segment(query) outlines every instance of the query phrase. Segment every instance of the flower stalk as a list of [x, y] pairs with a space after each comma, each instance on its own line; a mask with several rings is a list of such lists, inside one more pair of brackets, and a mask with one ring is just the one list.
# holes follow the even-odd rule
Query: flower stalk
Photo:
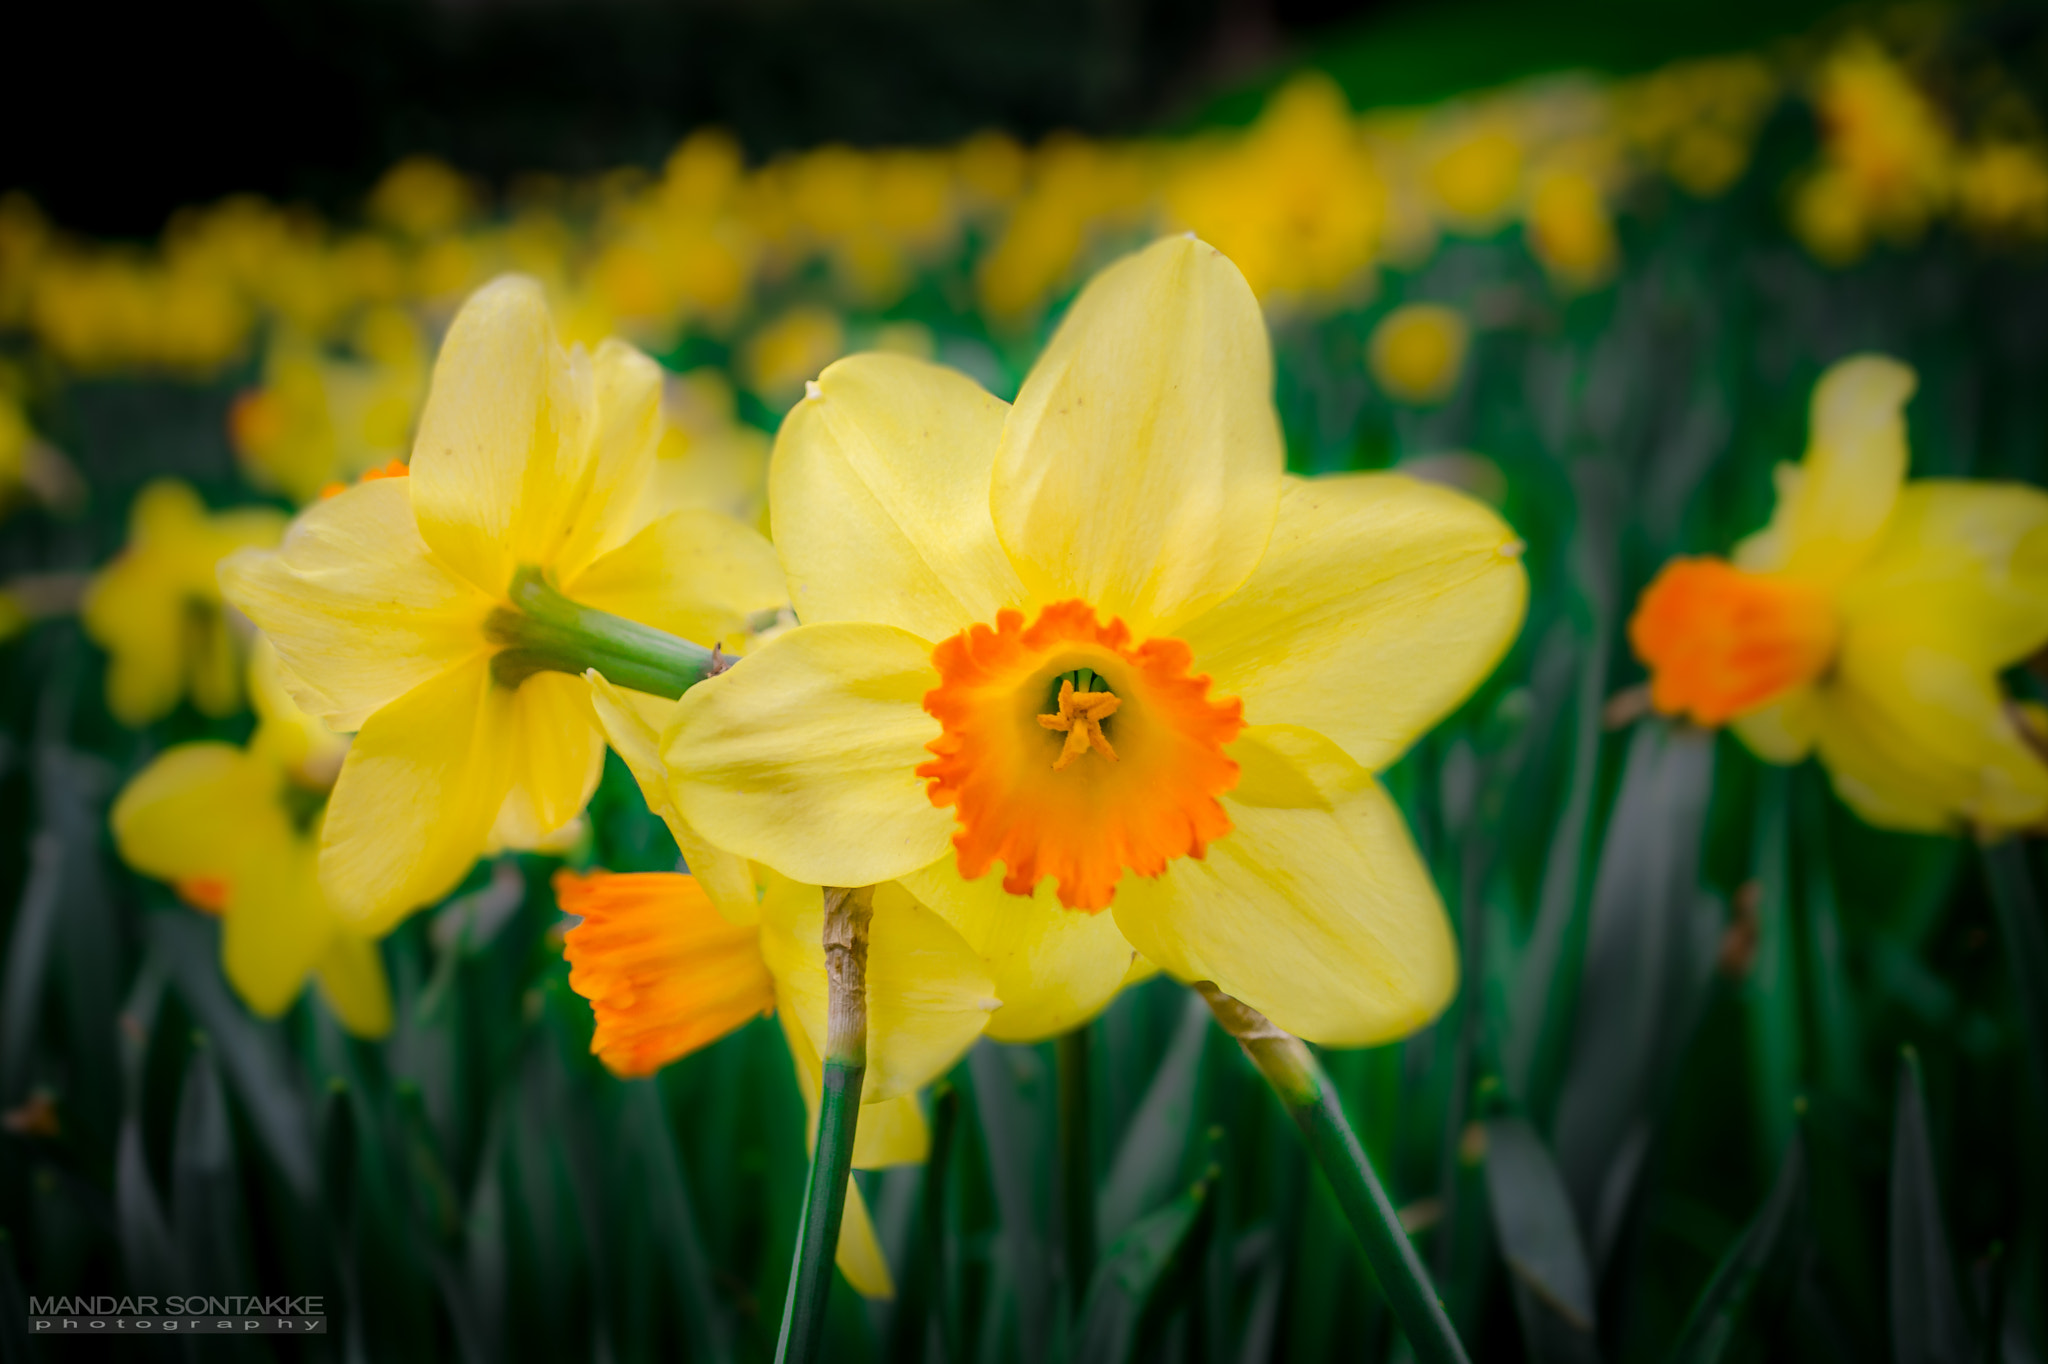
[[486, 628], [491, 640], [506, 646], [492, 661], [493, 675], [499, 683], [512, 687], [540, 670], [580, 674], [593, 668], [616, 686], [675, 700], [692, 685], [720, 671], [731, 659], [660, 630], [572, 601], [548, 583], [540, 569], [528, 565], [515, 573], [509, 593], [510, 605], [491, 613]]
[[1373, 1272], [1417, 1358], [1430, 1364], [1467, 1364], [1467, 1356], [1427, 1272], [1413, 1248], [1322, 1067], [1302, 1040], [1273, 1025], [1263, 1014], [1220, 990], [1212, 981], [1198, 981], [1194, 985], [1223, 1027], [1238, 1043], [1294, 1119], [1358, 1237]]
[[819, 1358], [852, 1157], [867, 1056], [867, 1012], [865, 983], [873, 887], [824, 889], [823, 939], [828, 987], [828, 1013], [818, 1125], [776, 1356], [777, 1364], [806, 1364]]

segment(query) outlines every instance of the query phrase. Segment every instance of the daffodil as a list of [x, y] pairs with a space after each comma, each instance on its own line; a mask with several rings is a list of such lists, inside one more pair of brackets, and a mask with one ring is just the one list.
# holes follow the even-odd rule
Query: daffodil
[[116, 845], [125, 862], [140, 872], [170, 882], [183, 901], [222, 920], [222, 961], [228, 980], [252, 1009], [265, 1016], [279, 1015], [299, 996], [310, 974], [343, 1026], [361, 1036], [382, 1036], [392, 1023], [389, 991], [374, 937], [363, 935], [333, 909], [317, 877], [318, 840], [324, 809], [347, 742], [299, 711], [283, 688], [273, 653], [260, 646], [252, 657], [249, 684], [259, 725], [246, 748], [215, 742], [181, 743], [158, 756], [122, 790], [110, 813]]
[[412, 425], [426, 386], [426, 353], [416, 325], [398, 309], [379, 309], [364, 319], [356, 344], [364, 359], [343, 361], [325, 355], [305, 339], [287, 335], [273, 341], [266, 359], [263, 385], [240, 396], [229, 413], [231, 443], [253, 482], [277, 489], [297, 503], [306, 504], [337, 483], [344, 484], [407, 453]]
[[[619, 1076], [644, 1076], [768, 1012], [776, 1012], [787, 1038], [815, 1140], [826, 1034], [827, 995], [821, 890], [763, 872], [758, 903], [745, 896], [741, 923], [726, 916], [736, 902], [727, 898], [719, 908], [694, 876], [672, 873], [578, 876], [563, 871], [555, 881], [563, 911], [581, 918], [564, 939], [572, 987], [591, 1001], [597, 1023], [591, 1049]], [[866, 1077], [853, 1145], [853, 1165], [864, 1170], [923, 1161], [929, 1149], [929, 1132], [915, 1091], [946, 1071], [980, 1034], [996, 1002], [983, 963], [952, 928], [896, 885], [876, 892], [868, 940], [866, 995], [869, 1024]], [[849, 1183], [836, 1260], [850, 1283], [869, 1298], [891, 1296], [891, 1277], [857, 1186]]]
[[1999, 672], [2048, 644], [2048, 494], [2022, 485], [1938, 479], [1909, 480], [1904, 409], [1917, 381], [1910, 368], [1882, 356], [1857, 356], [1831, 367], [1812, 394], [1810, 443], [1801, 465], [1779, 465], [1777, 507], [1769, 524], [1737, 545], [1730, 561], [1708, 556], [1672, 560], [1645, 590], [1629, 627], [1630, 641], [1648, 669], [1655, 709], [1706, 725], [1729, 724], [1750, 749], [1768, 761], [1789, 765], [1817, 752], [1840, 796], [1868, 822], [1887, 828], [1941, 832], [1965, 821], [1995, 828], [2031, 827], [2048, 814], [2048, 769], [2000, 687]]
[[783, 424], [770, 471], [774, 533], [801, 623], [683, 695], [660, 738], [666, 804], [705, 840], [802, 883], [857, 887], [894, 881], [951, 924], [988, 964], [998, 1000], [991, 1037], [1043, 1036], [1083, 1021], [1124, 982], [1135, 950], [1179, 979], [1212, 981], [1294, 1033], [1327, 1043], [1361, 1044], [1411, 1031], [1439, 1011], [1455, 987], [1455, 952], [1439, 900], [1396, 808], [1373, 775], [1472, 690], [1515, 636], [1527, 591], [1516, 538], [1492, 512], [1458, 493], [1388, 474], [1304, 481], [1285, 478], [1267, 338], [1256, 300], [1231, 262], [1197, 239], [1172, 238], [1112, 266], [1083, 290], [1011, 407], [956, 372], [900, 357], [861, 354], [829, 367]]
[[1470, 328], [1462, 313], [1449, 306], [1433, 303], [1412, 303], [1396, 308], [1377, 324], [1367, 345], [1367, 361], [1374, 379], [1389, 396], [1406, 405], [1424, 406], [1439, 404], [1449, 397], [1461, 377], [1470, 342]]
[[[274, 641], [299, 704], [339, 731], [357, 731], [324, 821], [319, 874], [332, 900], [367, 931], [379, 931], [451, 890], [488, 846], [531, 847], [579, 816], [599, 775], [604, 745], [580, 677], [595, 639], [690, 651], [682, 639], [740, 647], [752, 618], [784, 600], [771, 549], [757, 533], [708, 509], [660, 511], [646, 495], [659, 435], [660, 368], [624, 343], [606, 342], [593, 355], [559, 346], [538, 284], [509, 276], [479, 291], [454, 319], [435, 368], [407, 476], [366, 481], [306, 510], [276, 552], [239, 555], [220, 571], [228, 595]], [[663, 682], [615, 651], [619, 682], [649, 688]]]
[[212, 514], [187, 484], [166, 478], [144, 487], [132, 506], [127, 545], [94, 578], [81, 605], [84, 628], [110, 655], [105, 691], [110, 712], [125, 725], [141, 726], [166, 716], [188, 695], [201, 712], [219, 717], [233, 713], [241, 705], [244, 653], [225, 614], [215, 568], [224, 558], [242, 549], [276, 544], [287, 519], [271, 508], [247, 507]]

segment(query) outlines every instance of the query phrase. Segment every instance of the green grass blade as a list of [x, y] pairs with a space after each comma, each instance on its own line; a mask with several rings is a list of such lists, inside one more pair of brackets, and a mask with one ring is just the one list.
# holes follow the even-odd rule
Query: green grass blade
[[1889, 1288], [1893, 1354], [1896, 1364], [1968, 1364], [1974, 1355], [1944, 1219], [1935, 1170], [1920, 1063], [1917, 1053], [1909, 1047], [1902, 1054], [1898, 1072], [1890, 1189]]
[[1500, 1117], [1487, 1121], [1486, 1179], [1494, 1227], [1513, 1282], [1529, 1355], [1536, 1364], [1597, 1360], [1594, 1282], [1564, 1180], [1537, 1132], [1524, 1118]]
[[1803, 1141], [1796, 1137], [1788, 1149], [1767, 1199], [1740, 1239], [1729, 1250], [1694, 1303], [1670, 1355], [1671, 1364], [1717, 1364], [1728, 1347], [1767, 1265], [1778, 1252], [1806, 1191], [1806, 1159]]
[[1168, 1050], [1122, 1136], [1097, 1208], [1098, 1226], [1103, 1244], [1115, 1240], [1167, 1197], [1179, 1182], [1197, 1126], [1194, 1118], [1204, 1045], [1211, 1028], [1211, 1012], [1197, 995], [1185, 995], [1181, 1016]]
[[2010, 965], [2025, 1032], [2025, 1045], [2041, 1110], [2048, 1114], [2048, 930], [2028, 863], [2025, 840], [2013, 836], [1983, 848], [1993, 907]]
[[777, 1364], [807, 1364], [821, 1357], [838, 1238], [842, 1222], [865, 1068], [865, 1063], [830, 1057], [824, 1063], [817, 1141], [799, 1224], [795, 1255], [776, 1354]]
[[1178, 1257], [1207, 1201], [1210, 1183], [1205, 1179], [1169, 1204], [1144, 1217], [1109, 1244], [1088, 1291], [1073, 1355], [1078, 1364], [1123, 1364], [1132, 1357], [1147, 1308]]

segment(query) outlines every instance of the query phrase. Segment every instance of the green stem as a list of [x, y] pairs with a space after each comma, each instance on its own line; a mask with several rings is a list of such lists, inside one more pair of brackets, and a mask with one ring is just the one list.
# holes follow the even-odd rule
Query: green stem
[[1429, 1276], [1409, 1240], [1323, 1070], [1303, 1042], [1275, 1026], [1256, 1011], [1205, 981], [1194, 984], [1227, 1032], [1234, 1037], [1294, 1119], [1358, 1237], [1373, 1272], [1417, 1359], [1429, 1364], [1469, 1364], [1468, 1358]]
[[1077, 1311], [1084, 1298], [1094, 1269], [1095, 1193], [1090, 1135], [1089, 1029], [1085, 1024], [1059, 1036], [1056, 1044], [1059, 1094], [1058, 1119], [1059, 1164], [1067, 1273], [1073, 1304]]
[[837, 1245], [843, 1216], [865, 1069], [867, 1032], [865, 976], [872, 888], [825, 888], [823, 937], [828, 987], [828, 1012], [822, 1087], [817, 1130], [776, 1356], [777, 1364], [809, 1364], [820, 1357]]
[[485, 624], [488, 636], [506, 647], [491, 660], [494, 678], [513, 687], [537, 671], [559, 671], [580, 674], [592, 668], [618, 687], [674, 699], [731, 661], [677, 636], [571, 601], [546, 582], [540, 570], [528, 566], [515, 573], [509, 594], [511, 605], [494, 611]]
[[2019, 837], [2007, 837], [1983, 847], [1992, 904], [2013, 976], [2026, 1037], [2025, 1042], [2040, 1102], [2048, 1112], [2048, 932], [2028, 865], [2025, 843]]

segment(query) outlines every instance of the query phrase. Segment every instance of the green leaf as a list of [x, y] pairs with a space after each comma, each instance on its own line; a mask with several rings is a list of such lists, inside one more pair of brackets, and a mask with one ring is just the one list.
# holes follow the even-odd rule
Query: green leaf
[[2024, 840], [2013, 836], [1986, 847], [1984, 853], [1992, 903], [2011, 970], [2025, 1033], [2025, 1046], [2041, 1111], [2048, 1114], [2048, 929], [2036, 891]]
[[1595, 1334], [1597, 1323], [1593, 1284], [1580, 1233], [1562, 1177], [1539, 1136], [1524, 1118], [1509, 1116], [1487, 1120], [1487, 1185], [1495, 1232], [1510, 1271], [1530, 1357], [1539, 1364], [1597, 1360]]
[[1051, 1202], [1049, 1171], [1051, 1146], [1047, 1068], [1035, 1050], [982, 1040], [968, 1053], [968, 1068], [1001, 1223], [1006, 1265], [1015, 1299], [1018, 1334], [1026, 1360], [1042, 1357], [1052, 1306], [1052, 1287], [1048, 1270], [1052, 1247], [1047, 1213]]
[[195, 1038], [179, 1103], [172, 1149], [172, 1222], [180, 1265], [194, 1286], [250, 1282], [243, 1203], [228, 1112], [212, 1047]]
[[1179, 1182], [1198, 1129], [1194, 1119], [1204, 1045], [1212, 1029], [1211, 1012], [1198, 995], [1187, 991], [1171, 1045], [1126, 1128], [1099, 1199], [1097, 1222], [1100, 1243], [1106, 1245], [1123, 1235], [1147, 1210], [1156, 1207]]
[[733, 1358], [731, 1331], [718, 1302], [710, 1268], [676, 1152], [675, 1142], [653, 1081], [631, 1081], [624, 1086], [624, 1135], [633, 1147], [642, 1195], [649, 1201], [657, 1239], [666, 1260], [674, 1306], [683, 1323], [688, 1359], [724, 1362]]
[[1719, 916], [1700, 888], [1700, 846], [1714, 770], [1713, 737], [1703, 731], [1651, 721], [1637, 725], [1603, 845], [1592, 899], [1574, 1037], [1553, 1129], [1558, 1165], [1588, 1239], [1595, 1275], [1608, 1261], [1620, 1236], [1669, 1086], [1700, 1015], [1713, 965]]
[[1140, 1219], [1109, 1244], [1087, 1293], [1073, 1355], [1080, 1364], [1121, 1364], [1132, 1357], [1143, 1319], [1156, 1291], [1176, 1260], [1207, 1201], [1210, 1183], [1205, 1179], [1164, 1207]]
[[1799, 982], [1793, 941], [1791, 907], [1790, 772], [1773, 766], [1763, 774], [1757, 798], [1752, 868], [1759, 892], [1756, 904], [1756, 952], [1740, 994], [1747, 1017], [1755, 1114], [1759, 1124], [1758, 1135], [1767, 1168], [1779, 1161], [1794, 1135], [1796, 1106], [1804, 1067], [1804, 1036], [1801, 1024]]
[[1935, 1172], [1920, 1063], [1915, 1050], [1903, 1051], [1898, 1072], [1890, 1188], [1889, 1272], [1890, 1313], [1895, 1364], [1969, 1364], [1975, 1355], [1948, 1239]]
[[1692, 1307], [1670, 1355], [1671, 1364], [1714, 1364], [1722, 1358], [1768, 1265], [1778, 1253], [1806, 1193], [1806, 1160], [1803, 1140], [1796, 1137], [1787, 1150], [1767, 1199], [1740, 1239], [1727, 1252]]

